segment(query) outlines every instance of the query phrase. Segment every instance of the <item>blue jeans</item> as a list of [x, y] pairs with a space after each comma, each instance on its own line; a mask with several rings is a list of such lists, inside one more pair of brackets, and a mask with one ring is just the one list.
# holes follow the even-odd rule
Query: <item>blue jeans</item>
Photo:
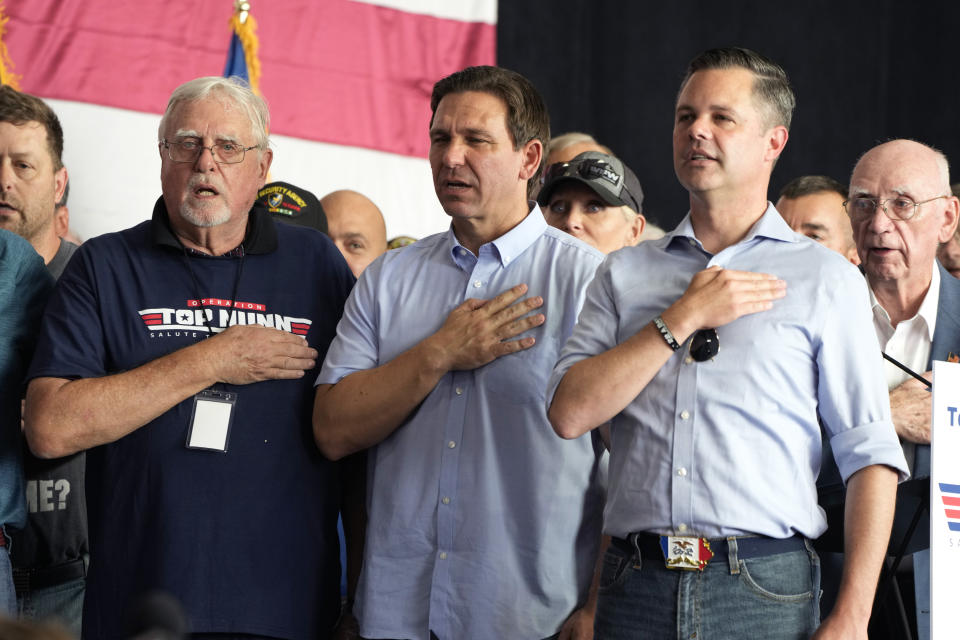
[[727, 557], [715, 556], [702, 572], [665, 569], [663, 558], [641, 558], [637, 552], [630, 554], [614, 546], [606, 552], [601, 577], [595, 632], [595, 640], [662, 640], [670, 638], [713, 640], [728, 639], [807, 640], [819, 625], [820, 566], [817, 556], [808, 542], [806, 551], [796, 551], [757, 558], [739, 559], [733, 544]]
[[[12, 574], [12, 565], [10, 560], [7, 545], [0, 547], [0, 617], [8, 617], [12, 618], [16, 616], [16, 594]], [[4, 535], [2, 528], [0, 528], [0, 536]]]
[[85, 578], [81, 577], [64, 583], [44, 588], [32, 590], [19, 596], [16, 600], [20, 619], [48, 622], [57, 622], [66, 628], [76, 637], [80, 637], [82, 622], [82, 614], [85, 585]]

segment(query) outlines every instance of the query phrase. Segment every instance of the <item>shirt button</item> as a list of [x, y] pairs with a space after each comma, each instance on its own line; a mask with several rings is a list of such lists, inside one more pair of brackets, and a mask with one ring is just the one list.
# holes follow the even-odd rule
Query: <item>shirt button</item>
[[455, 393], [458, 395], [462, 395], [463, 391], [463, 389], [462, 387], [458, 387], [455, 389]]
[[678, 525], [677, 530], [680, 532], [685, 532], [688, 528], [686, 524], [682, 523]]
[[688, 356], [684, 359], [685, 364], [690, 364], [694, 361], [692, 357]]
[[682, 420], [688, 420], [690, 416], [690, 415], [689, 411], [685, 410], [681, 412], [680, 416]]
[[692, 246], [696, 246], [696, 242], [693, 238], [689, 238], [688, 241]]
[[452, 440], [447, 443], [448, 448], [452, 449], [456, 447], [456, 445], [455, 441], [452, 441]]
[[439, 557], [441, 560], [445, 560], [447, 557], [447, 553], [445, 552], [440, 552]]
[[477, 281], [474, 281], [473, 285], [475, 288], [479, 288], [482, 286], [482, 282], [479, 280], [475, 280]]
[[687, 470], [683, 467], [682, 467], [677, 470], [677, 475], [680, 477], [685, 477], [687, 474]]
[[445, 497], [442, 498], [442, 503], [446, 505], [450, 503], [450, 498], [445, 496]]

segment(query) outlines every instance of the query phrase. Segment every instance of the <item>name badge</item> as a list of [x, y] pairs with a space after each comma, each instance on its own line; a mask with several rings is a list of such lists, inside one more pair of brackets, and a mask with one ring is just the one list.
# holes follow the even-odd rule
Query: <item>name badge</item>
[[660, 536], [660, 543], [665, 559], [665, 564], [668, 569], [691, 570], [702, 570], [714, 555], [707, 539], [698, 537], [668, 536]]
[[193, 412], [186, 445], [187, 449], [197, 449], [226, 452], [227, 448], [234, 407], [237, 399], [237, 393], [207, 389], [195, 395]]

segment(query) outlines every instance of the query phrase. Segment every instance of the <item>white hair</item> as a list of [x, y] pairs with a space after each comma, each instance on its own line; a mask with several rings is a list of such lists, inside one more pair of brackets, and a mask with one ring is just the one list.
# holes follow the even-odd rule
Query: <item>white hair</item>
[[606, 146], [602, 145], [592, 136], [588, 134], [580, 132], [570, 132], [554, 136], [548, 143], [547, 148], [550, 153], [560, 151], [568, 147], [576, 144], [587, 143], [595, 145], [609, 155], [614, 155]]
[[250, 121], [252, 133], [258, 147], [261, 151], [269, 145], [268, 135], [270, 122], [269, 111], [265, 100], [254, 93], [244, 79], [236, 76], [228, 77], [213, 76], [194, 79], [179, 86], [172, 93], [158, 129], [158, 140], [162, 141], [169, 117], [180, 103], [195, 102], [215, 94], [221, 99], [230, 101], [241, 108]]

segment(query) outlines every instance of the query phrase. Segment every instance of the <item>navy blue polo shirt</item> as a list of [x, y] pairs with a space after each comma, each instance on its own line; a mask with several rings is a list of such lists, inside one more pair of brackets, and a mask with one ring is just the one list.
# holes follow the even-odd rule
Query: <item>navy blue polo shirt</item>
[[[322, 457], [314, 443], [311, 424], [316, 369], [299, 379], [217, 387], [238, 393], [226, 453], [185, 448], [194, 400], [183, 401], [158, 418], [117, 441], [91, 449], [86, 459], [91, 558], [84, 613], [84, 638], [123, 638], [123, 615], [138, 595], [157, 588], [170, 592], [183, 603], [193, 631], [245, 633], [295, 639], [326, 637], [339, 613], [339, 557], [336, 525], [340, 493], [337, 467]], [[161, 198], [150, 221], [87, 241], [78, 251], [61, 278], [45, 315], [30, 378], [48, 376], [73, 379], [102, 376], [129, 370], [237, 324], [260, 324], [302, 335], [319, 352], [318, 369], [333, 336], [354, 279], [336, 246], [319, 231], [274, 223], [260, 207], [252, 209], [241, 256], [218, 257], [187, 255], [173, 233]]]

